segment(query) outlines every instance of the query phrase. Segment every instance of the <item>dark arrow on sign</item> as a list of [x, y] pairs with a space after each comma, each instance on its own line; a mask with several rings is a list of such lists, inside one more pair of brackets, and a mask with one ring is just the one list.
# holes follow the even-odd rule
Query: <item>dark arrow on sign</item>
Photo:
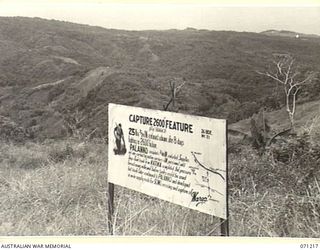
[[192, 156], [193, 154], [194, 160], [197, 164], [198, 164], [203, 168], [208, 171], [219, 176], [225, 181], [225, 180], [224, 176], [220, 173], [214, 170], [207, 167], [200, 163], [196, 156], [194, 152], [191, 152]]

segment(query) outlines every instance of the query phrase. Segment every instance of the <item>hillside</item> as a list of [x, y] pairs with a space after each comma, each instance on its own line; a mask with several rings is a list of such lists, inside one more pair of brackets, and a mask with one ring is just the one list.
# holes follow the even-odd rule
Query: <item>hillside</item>
[[[257, 74], [256, 70], [266, 70], [271, 61], [273, 53], [291, 53], [303, 70], [320, 71], [320, 39], [315, 37], [305, 40], [288, 37], [242, 32], [197, 30], [193, 29], [158, 31], [130, 31], [107, 29], [58, 21], [36, 18], [8, 17], [0, 17], [0, 116], [28, 132], [29, 136], [41, 139], [63, 137], [77, 130], [83, 130], [85, 134], [94, 131], [94, 136], [106, 136], [107, 104], [112, 102], [144, 107], [161, 109], [168, 100], [169, 89], [168, 84], [170, 80], [186, 83], [179, 94], [176, 108], [179, 112], [216, 117], [227, 118], [233, 122], [249, 117], [262, 106], [272, 109], [279, 108], [273, 105], [275, 84], [269, 80]], [[318, 100], [320, 91], [319, 79], [302, 94], [304, 101]]]
[[[318, 142], [320, 135], [320, 104], [319, 100], [298, 104], [295, 115], [295, 122], [296, 132], [299, 134], [306, 132], [310, 135], [313, 140]], [[267, 120], [271, 127], [271, 135], [289, 128], [290, 124], [289, 118], [287, 112], [285, 108], [277, 110], [264, 113]], [[250, 135], [250, 119], [245, 119], [238, 122], [231, 124], [230, 127], [233, 130], [239, 131]]]
[[307, 34], [296, 32], [284, 30], [267, 30], [262, 32], [261, 33], [261, 34], [273, 36], [279, 36], [295, 38], [301, 39], [320, 38], [318, 35], [312, 34]]

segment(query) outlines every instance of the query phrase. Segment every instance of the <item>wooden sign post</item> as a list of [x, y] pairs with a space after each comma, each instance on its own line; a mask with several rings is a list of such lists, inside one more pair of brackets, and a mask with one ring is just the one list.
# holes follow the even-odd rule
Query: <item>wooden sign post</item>
[[112, 183], [108, 183], [108, 216], [108, 228], [111, 235], [113, 235], [113, 225], [114, 205], [114, 184]]
[[229, 168], [228, 159], [228, 121], [226, 121], [226, 159], [226, 219], [220, 219], [221, 225], [220, 227], [221, 231], [221, 236], [229, 236], [229, 194], [228, 179], [229, 181], [228, 174], [228, 166]]

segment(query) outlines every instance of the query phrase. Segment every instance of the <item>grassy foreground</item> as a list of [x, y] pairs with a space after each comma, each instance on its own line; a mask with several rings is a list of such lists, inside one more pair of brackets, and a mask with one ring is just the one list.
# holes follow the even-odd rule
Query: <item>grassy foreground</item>
[[[29, 142], [23, 144], [0, 143], [0, 235], [109, 235], [107, 224], [107, 198], [106, 194], [107, 180], [107, 145], [97, 141], [83, 143], [73, 140], [47, 141], [43, 143], [35, 143]], [[294, 188], [294, 184], [286, 183], [272, 166], [269, 156], [259, 157], [252, 149], [246, 148], [230, 155], [230, 236], [279, 236], [302, 237], [320, 237], [320, 188], [316, 176], [310, 177], [310, 187], [305, 186], [308, 191], [304, 192], [304, 185], [297, 193]], [[115, 223], [113, 229], [115, 235], [219, 235], [219, 220], [208, 215], [200, 213], [123, 188], [115, 187]], [[284, 171], [284, 175], [292, 179], [295, 173], [293, 168], [292, 172]], [[274, 173], [278, 175], [280, 179], [275, 179]], [[280, 169], [282, 164], [273, 167]], [[301, 186], [305, 181], [300, 179]]]

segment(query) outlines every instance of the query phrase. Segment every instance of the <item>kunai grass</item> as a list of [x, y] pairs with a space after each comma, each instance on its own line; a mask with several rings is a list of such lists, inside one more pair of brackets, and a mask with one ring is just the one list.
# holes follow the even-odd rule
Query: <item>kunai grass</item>
[[[92, 235], [102, 236], [109, 235], [107, 215], [107, 145], [102, 141], [93, 141], [85, 142], [70, 139], [61, 141], [29, 142], [17, 144], [8, 142], [0, 144], [0, 236], [55, 236]], [[230, 153], [229, 158], [230, 177], [229, 182], [230, 236], [264, 236], [271, 237], [275, 236], [298, 237], [320, 237], [320, 189], [317, 176], [312, 180], [312, 190], [306, 193], [298, 193], [288, 189], [286, 185], [260, 186], [259, 169], [263, 172], [270, 165], [269, 159], [262, 158], [252, 149], [247, 147], [238, 152]], [[220, 220], [209, 215], [185, 208], [124, 188], [116, 186], [115, 191], [115, 207], [114, 222], [112, 230], [114, 235], [171, 235], [178, 236], [189, 235], [220, 235]], [[279, 182], [274, 176], [274, 183]], [[271, 179], [274, 171], [270, 171]]]

